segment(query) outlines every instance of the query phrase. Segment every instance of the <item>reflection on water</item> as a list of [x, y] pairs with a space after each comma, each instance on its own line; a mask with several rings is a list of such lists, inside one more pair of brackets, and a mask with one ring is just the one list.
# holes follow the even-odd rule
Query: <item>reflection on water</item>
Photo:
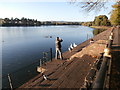
[[93, 34], [94, 36], [106, 30], [104, 29], [95, 29], [94, 31], [93, 29]]
[[[58, 36], [63, 39], [62, 47], [62, 51], [64, 52], [69, 49], [68, 48], [70, 44], [70, 43], [74, 43], [79, 44], [86, 40], [88, 38], [88, 34], [90, 38], [91, 37], [93, 36], [93, 32], [92, 34], [93, 29], [88, 27], [82, 26], [44, 26], [40, 27], [1, 27], [2, 31], [2, 41], [5, 41], [3, 42], [2, 43], [2, 56], [3, 78], [3, 87], [9, 87], [8, 81], [6, 77], [9, 72], [13, 81], [14, 87], [18, 87], [19, 86], [34, 76], [38, 74], [36, 71], [36, 67], [39, 65], [39, 61], [40, 57], [42, 60], [43, 52], [48, 52], [51, 47], [53, 50], [53, 56], [55, 53], [55, 38]], [[29, 64], [29, 67], [25, 67], [28, 66]], [[23, 68], [24, 67], [26, 68]]]

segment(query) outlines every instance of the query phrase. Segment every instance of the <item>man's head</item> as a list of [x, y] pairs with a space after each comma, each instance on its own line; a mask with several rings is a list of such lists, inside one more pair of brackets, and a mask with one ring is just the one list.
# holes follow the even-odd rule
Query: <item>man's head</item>
[[56, 37], [56, 40], [59, 40], [59, 37]]

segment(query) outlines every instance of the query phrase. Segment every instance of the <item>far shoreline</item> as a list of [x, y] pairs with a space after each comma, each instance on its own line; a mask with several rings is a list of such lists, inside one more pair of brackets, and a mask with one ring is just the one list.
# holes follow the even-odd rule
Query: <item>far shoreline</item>
[[[71, 25], [70, 24], [66, 25], [68, 24], [64, 25], [60, 24], [62, 25], [46, 25], [34, 26], [16, 26], [18, 25], [14, 26], [10, 25], [12, 26], [4, 26], [0, 25], [0, 27], [35, 27], [48, 26], [84, 26], [82, 25], [74, 25], [76, 24]], [[87, 25], [87, 27], [88, 27], [88, 26]]]

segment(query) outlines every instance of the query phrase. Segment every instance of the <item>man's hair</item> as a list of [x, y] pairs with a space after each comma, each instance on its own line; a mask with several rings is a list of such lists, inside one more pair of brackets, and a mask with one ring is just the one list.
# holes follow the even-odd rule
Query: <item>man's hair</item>
[[56, 40], [59, 40], [59, 37], [56, 37]]

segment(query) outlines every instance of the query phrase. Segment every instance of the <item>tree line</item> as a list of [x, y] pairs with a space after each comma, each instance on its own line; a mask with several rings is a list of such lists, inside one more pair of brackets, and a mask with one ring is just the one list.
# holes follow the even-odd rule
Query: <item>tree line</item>
[[105, 15], [96, 16], [94, 20], [95, 21], [87, 22], [66, 22], [52, 21], [46, 21], [42, 22], [34, 19], [30, 19], [24, 18], [24, 17], [20, 19], [16, 18], [12, 19], [14, 18], [9, 19], [9, 18], [0, 19], [0, 25], [3, 26], [34, 26], [49, 25], [78, 25], [93, 26], [107, 26], [116, 25], [120, 25], [120, 2], [117, 2], [116, 4], [112, 6], [113, 8], [112, 12], [111, 13], [110, 19], [107, 19], [109, 18]]
[[119, 25], [120, 25], [120, 2], [117, 2], [116, 4], [112, 6], [113, 8], [112, 12], [111, 13], [110, 19], [107, 19], [109, 18], [105, 15], [102, 15], [96, 16], [93, 22], [83, 22], [82, 25], [89, 26], [109, 26], [113, 25], [111, 26], [116, 25], [114, 26]]
[[98, 15], [100, 16], [96, 16], [94, 20], [95, 21], [89, 22], [83, 22], [82, 25], [87, 26], [110, 26], [111, 25], [110, 20], [107, 19], [109, 18], [105, 15]]
[[16, 18], [9, 18], [11, 19], [8, 18], [0, 19], [0, 22], [1, 26], [35, 26], [48, 25], [81, 25], [81, 22], [69, 22], [55, 21], [45, 21], [41, 22], [43, 21], [39, 21], [36, 19], [37, 20], [33, 19], [29, 19], [28, 17], [28, 19], [23, 17], [23, 18], [20, 19]]

